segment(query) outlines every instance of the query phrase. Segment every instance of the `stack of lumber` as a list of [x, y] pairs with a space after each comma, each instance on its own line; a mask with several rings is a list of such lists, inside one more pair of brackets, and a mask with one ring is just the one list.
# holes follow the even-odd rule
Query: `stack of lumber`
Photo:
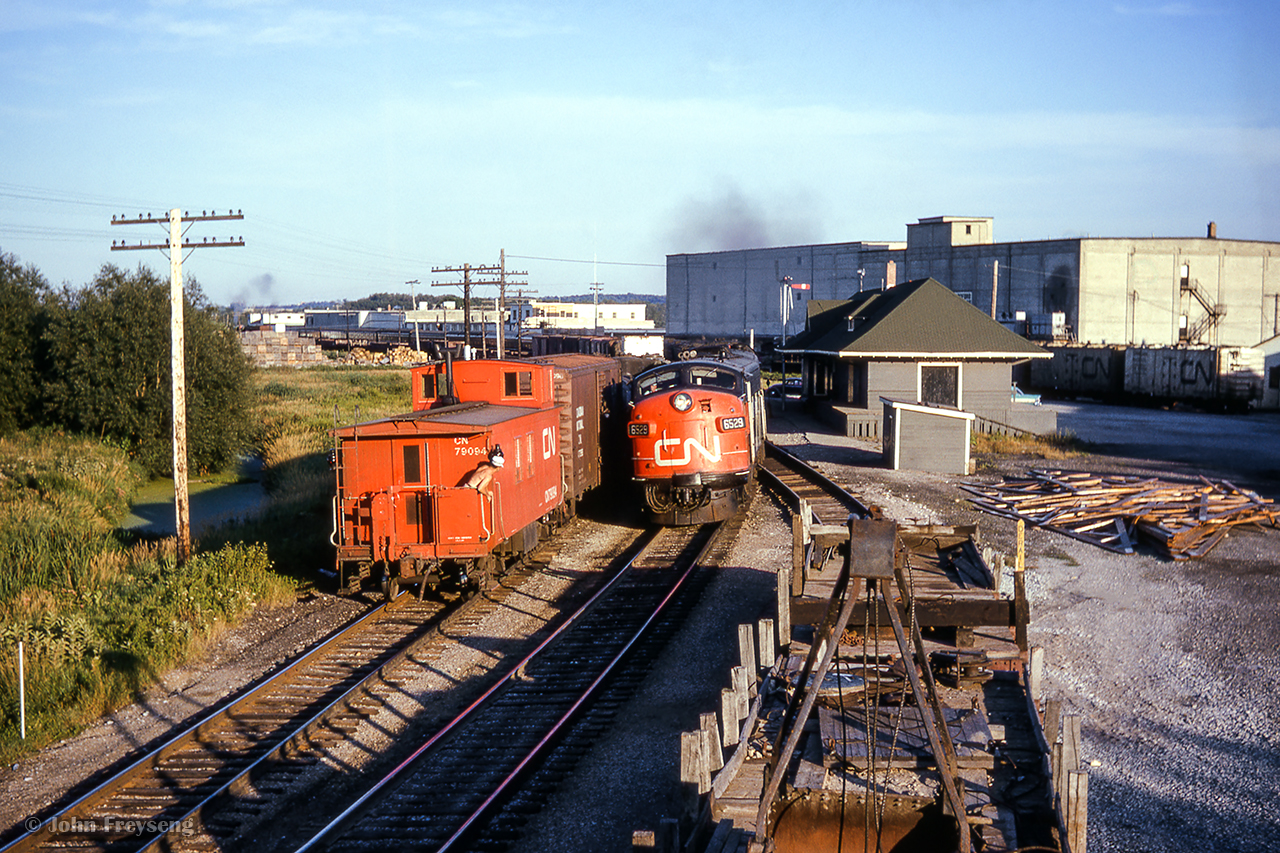
[[385, 352], [374, 352], [362, 347], [353, 348], [345, 359], [356, 364], [409, 365], [424, 363], [430, 360], [430, 355], [425, 352], [420, 352], [403, 345], [398, 345]]
[[1016, 519], [1068, 535], [1120, 553], [1132, 553], [1139, 534], [1174, 561], [1198, 558], [1209, 552], [1234, 525], [1267, 523], [1276, 528], [1280, 519], [1280, 506], [1227, 481], [1214, 482], [1202, 477], [1200, 484], [1176, 484], [1153, 478], [1038, 469], [1021, 478], [1007, 478], [999, 485], [961, 484], [961, 488], [972, 496], [969, 500], [984, 511]]

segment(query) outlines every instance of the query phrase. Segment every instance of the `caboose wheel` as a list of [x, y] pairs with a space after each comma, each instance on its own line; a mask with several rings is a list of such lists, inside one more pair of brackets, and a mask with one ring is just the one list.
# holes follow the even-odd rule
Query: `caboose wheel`
[[395, 600], [399, 593], [399, 586], [398, 579], [394, 577], [388, 576], [383, 583], [384, 600], [389, 603]]

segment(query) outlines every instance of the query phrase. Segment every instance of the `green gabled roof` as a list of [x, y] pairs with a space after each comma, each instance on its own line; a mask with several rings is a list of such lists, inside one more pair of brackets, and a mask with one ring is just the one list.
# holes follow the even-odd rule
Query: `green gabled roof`
[[929, 357], [946, 356], [999, 359], [1050, 357], [1050, 353], [1009, 330], [931, 278], [911, 281], [888, 290], [865, 293], [845, 301], [813, 300], [810, 306], [806, 331], [789, 340], [783, 351], [821, 353], [849, 357]]

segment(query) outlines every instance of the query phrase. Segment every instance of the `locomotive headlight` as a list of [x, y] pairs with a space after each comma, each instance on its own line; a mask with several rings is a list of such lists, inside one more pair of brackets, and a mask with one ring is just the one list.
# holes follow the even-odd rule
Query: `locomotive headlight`
[[746, 424], [744, 416], [736, 416], [722, 418], [720, 424], [721, 430], [725, 431], [737, 429], [744, 429]]
[[671, 399], [672, 406], [678, 411], [683, 413], [689, 411], [693, 405], [692, 397], [687, 393], [681, 392], [674, 395]]

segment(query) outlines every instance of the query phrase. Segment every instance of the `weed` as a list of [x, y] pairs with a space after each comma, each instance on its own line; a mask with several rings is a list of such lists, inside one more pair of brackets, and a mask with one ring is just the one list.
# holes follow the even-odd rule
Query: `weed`
[[974, 452], [1004, 455], [1034, 456], [1047, 460], [1060, 460], [1088, 454], [1088, 446], [1067, 430], [1045, 435], [1007, 435], [995, 433], [973, 433], [971, 446]]

